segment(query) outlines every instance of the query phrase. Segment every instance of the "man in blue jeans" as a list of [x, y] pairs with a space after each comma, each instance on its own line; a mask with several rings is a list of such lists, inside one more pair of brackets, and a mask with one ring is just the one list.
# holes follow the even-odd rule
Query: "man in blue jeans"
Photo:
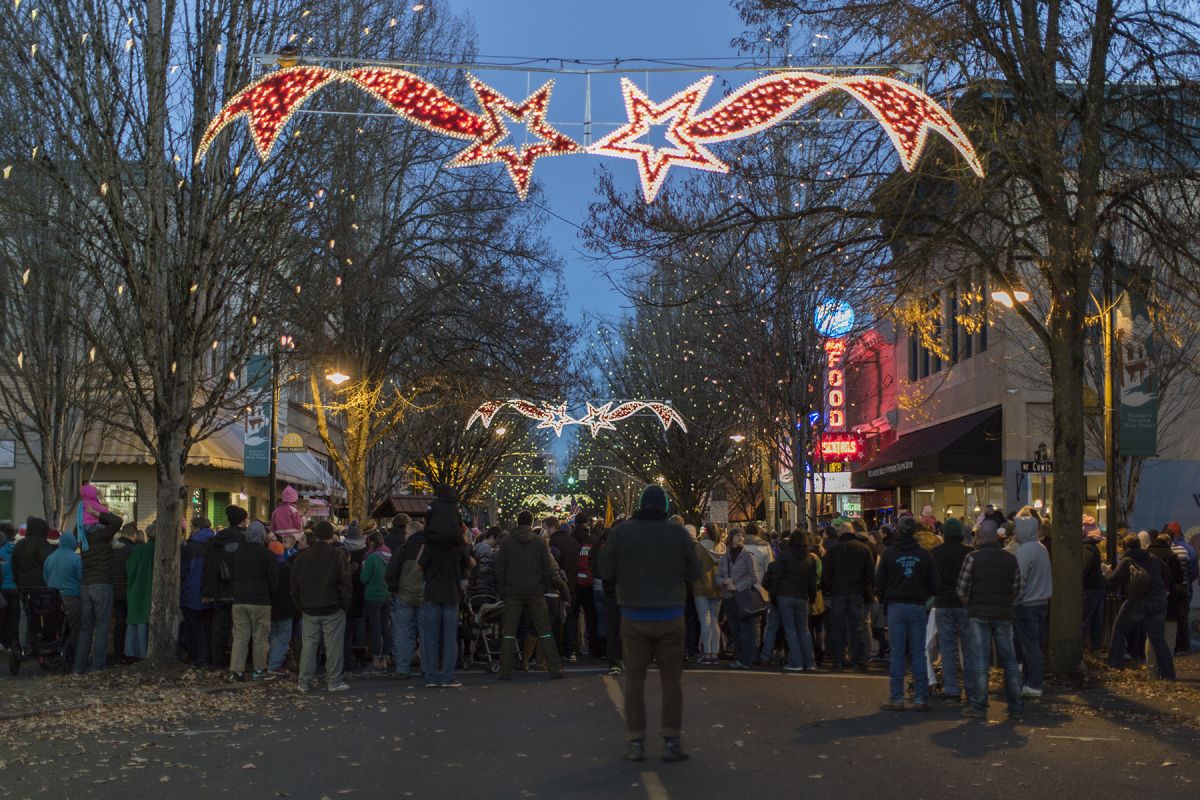
[[88, 525], [85, 530], [86, 548], [82, 552], [82, 583], [80, 593], [80, 631], [74, 658], [73, 671], [79, 674], [86, 672], [90, 661], [92, 671], [100, 671], [107, 665], [108, 636], [114, 601], [113, 568], [114, 560], [113, 540], [122, 525], [122, 518], [104, 510], [98, 514], [98, 524]]
[[881, 601], [886, 608], [891, 649], [889, 676], [889, 700], [880, 707], [886, 711], [903, 711], [908, 708], [904, 701], [904, 683], [907, 659], [911, 661], [915, 684], [914, 711], [929, 712], [929, 684], [925, 648], [927, 613], [936, 595], [938, 580], [937, 568], [932, 554], [916, 542], [916, 521], [907, 516], [900, 519], [898, 526], [898, 542], [883, 553], [876, 573], [875, 582]]
[[988, 677], [991, 660], [991, 650], [994, 642], [1003, 669], [1009, 721], [1019, 721], [1023, 714], [1020, 670], [1016, 658], [1013, 639], [1013, 605], [1021, 590], [1021, 571], [1016, 557], [1000, 546], [995, 525], [986, 519], [977, 532], [977, 548], [965, 558], [959, 576], [956, 591], [968, 614], [971, 645], [973, 649], [973, 673], [968, 688], [969, 704], [963, 708], [962, 715], [966, 717], [986, 717], [988, 702]]
[[466, 587], [466, 578], [473, 564], [466, 538], [466, 528], [458, 511], [456, 494], [450, 486], [438, 485], [428, 513], [424, 547], [418, 561], [424, 576], [424, 603], [421, 614], [422, 654], [421, 663], [427, 688], [459, 688], [463, 685], [453, 677], [457, 654], [457, 634], [459, 607]]
[[[938, 588], [934, 604], [943, 679], [942, 697], [949, 702], [959, 702], [963, 693], [960, 684], [959, 659], [961, 653], [963, 684], [968, 684], [973, 670], [973, 650], [969, 643], [968, 616], [956, 592], [957, 580], [963, 562], [973, 548], [963, 543], [963, 525], [958, 519], [950, 518], [943, 526], [944, 543], [931, 550], [938, 569]], [[987, 524], [994, 526], [994, 522], [987, 520]]]
[[424, 601], [424, 578], [419, 563], [425, 541], [422, 523], [410, 520], [405, 526], [403, 543], [397, 543], [385, 575], [385, 581], [393, 595], [391, 617], [393, 671], [390, 677], [402, 680], [410, 678], [413, 658], [416, 652], [420, 614]]
[[1039, 540], [1040, 520], [1023, 512], [1013, 519], [1015, 538], [1018, 544], [1016, 555], [1021, 572], [1021, 590], [1014, 605], [1014, 621], [1015, 635], [1023, 668], [1022, 697], [1042, 697], [1044, 674], [1043, 645], [1047, 630], [1048, 606], [1052, 593], [1051, 565], [1049, 553]]
[[828, 547], [822, 561], [822, 574], [821, 581], [828, 611], [828, 641], [832, 656], [833, 671], [841, 671], [846, 666], [846, 652], [848, 643], [851, 662], [858, 671], [866, 672], [868, 658], [864, 607], [873, 594], [873, 583], [875, 575], [875, 558], [872, 549], [858, 539], [851, 524], [843, 521], [838, 527], [839, 534], [835, 543]]

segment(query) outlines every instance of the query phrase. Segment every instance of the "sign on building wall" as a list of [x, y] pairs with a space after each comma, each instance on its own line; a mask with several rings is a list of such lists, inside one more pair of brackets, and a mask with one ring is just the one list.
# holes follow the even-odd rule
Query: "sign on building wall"
[[254, 355], [249, 360], [245, 371], [247, 385], [253, 390], [262, 391], [262, 400], [250, 408], [245, 424], [243, 473], [247, 477], [268, 477], [270, 472], [271, 402], [270, 393], [265, 391], [271, 384], [272, 358], [268, 355]]
[[1117, 308], [1117, 346], [1120, 350], [1120, 370], [1117, 380], [1119, 399], [1118, 419], [1119, 425], [1118, 451], [1121, 456], [1152, 456], [1157, 454], [1157, 434], [1159, 401], [1157, 379], [1153, 366], [1154, 346], [1152, 325], [1144, 295], [1132, 288], [1128, 288]]

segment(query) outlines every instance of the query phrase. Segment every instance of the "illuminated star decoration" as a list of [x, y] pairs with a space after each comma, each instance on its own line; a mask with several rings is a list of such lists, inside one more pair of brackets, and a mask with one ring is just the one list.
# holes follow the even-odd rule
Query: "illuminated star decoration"
[[[469, 166], [500, 161], [505, 165], [521, 199], [526, 199], [531, 184], [534, 164], [538, 158], [586, 152], [581, 146], [549, 125], [546, 119], [553, 82], [549, 81], [518, 105], [472, 75], [469, 79], [483, 112], [483, 129], [473, 144], [458, 154], [447, 166], [454, 167]], [[528, 131], [541, 139], [538, 143], [517, 148], [512, 145], [497, 145], [509, 138], [509, 130], [505, 122], [505, 117], [525, 124]]]
[[615, 430], [615, 422], [628, 418], [645, 409], [652, 411], [666, 431], [674, 423], [683, 431], [687, 431], [683, 416], [671, 404], [654, 401], [625, 401], [613, 408], [613, 400], [598, 406], [588, 401], [586, 415], [577, 419], [569, 414], [565, 403], [555, 405], [548, 403], [537, 404], [527, 400], [513, 399], [505, 401], [489, 401], [481, 405], [470, 417], [465, 426], [468, 431], [478, 420], [487, 429], [499, 411], [507, 405], [523, 416], [538, 422], [537, 429], [553, 429], [556, 436], [560, 436], [564, 427], [571, 425], [586, 425], [594, 438], [602, 430]]
[[[713, 172], [728, 172], [728, 166], [717, 158], [694, 137], [688, 135], [686, 131], [713, 80], [713, 76], [706, 76], [662, 103], [656, 105], [629, 79], [623, 77], [621, 82], [628, 123], [597, 141], [590, 149], [591, 153], [630, 159], [636, 161], [646, 203], [653, 201], [667, 176], [670, 166], [677, 165]], [[635, 142], [649, 133], [653, 124], [660, 124], [668, 119], [665, 136], [675, 147], [657, 148], [649, 144]]]

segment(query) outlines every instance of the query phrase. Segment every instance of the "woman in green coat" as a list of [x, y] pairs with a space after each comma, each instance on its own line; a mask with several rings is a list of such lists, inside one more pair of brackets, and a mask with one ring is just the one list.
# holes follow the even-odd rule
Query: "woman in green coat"
[[149, 540], [135, 546], [130, 554], [126, 563], [127, 587], [127, 600], [125, 653], [127, 657], [143, 659], [147, 657], [148, 649], [148, 622], [150, 613], [155, 544], [154, 537], [154, 526], [150, 525], [146, 530]]
[[360, 571], [360, 579], [364, 589], [364, 612], [366, 619], [368, 644], [372, 660], [371, 673], [376, 674], [386, 674], [388, 646], [388, 623], [391, 617], [387, 610], [390, 604], [391, 594], [386, 586], [385, 575], [391, 552], [384, 544], [382, 533], [373, 530], [367, 537], [367, 553]]

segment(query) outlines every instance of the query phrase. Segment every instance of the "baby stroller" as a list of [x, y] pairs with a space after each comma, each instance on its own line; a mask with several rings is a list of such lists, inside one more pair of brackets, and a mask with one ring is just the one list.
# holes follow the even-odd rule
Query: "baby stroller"
[[483, 591], [469, 596], [467, 603], [470, 612], [473, 634], [471, 648], [474, 659], [482, 661], [486, 660], [489, 672], [496, 675], [500, 670], [500, 648], [503, 630], [503, 603], [498, 596]]
[[16, 644], [10, 652], [10, 674], [18, 675], [23, 660], [35, 659], [44, 671], [51, 672], [70, 665], [67, 650], [69, 643], [67, 617], [58, 590], [46, 588], [20, 589], [21, 602], [27, 618], [27, 637], [25, 642]]

